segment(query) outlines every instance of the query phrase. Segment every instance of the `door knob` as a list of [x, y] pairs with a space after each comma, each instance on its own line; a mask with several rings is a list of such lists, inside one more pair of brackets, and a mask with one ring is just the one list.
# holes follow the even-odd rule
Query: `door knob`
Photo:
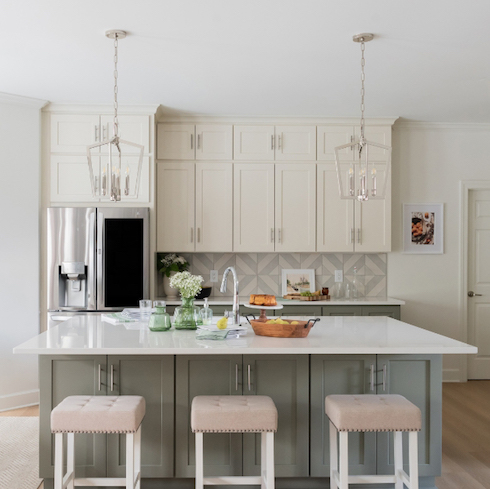
[[468, 293], [468, 297], [481, 296], [482, 296], [482, 294], [474, 293], [473, 291], [469, 291]]

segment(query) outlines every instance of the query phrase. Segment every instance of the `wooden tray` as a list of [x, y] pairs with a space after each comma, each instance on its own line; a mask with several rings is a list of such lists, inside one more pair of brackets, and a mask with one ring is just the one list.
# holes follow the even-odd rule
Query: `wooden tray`
[[282, 297], [285, 299], [293, 300], [308, 301], [326, 301], [330, 300], [330, 296], [328, 295], [314, 296], [307, 296], [293, 295], [289, 294]]
[[[256, 335], [272, 337], [291, 338], [303, 338], [307, 337], [311, 329], [319, 319], [311, 319], [307, 321], [303, 321], [295, 319], [283, 319], [289, 323], [287, 324], [268, 324], [263, 320], [250, 319], [247, 315], [246, 317], [251, 325]], [[293, 321], [297, 321], [299, 324], [289, 324]]]

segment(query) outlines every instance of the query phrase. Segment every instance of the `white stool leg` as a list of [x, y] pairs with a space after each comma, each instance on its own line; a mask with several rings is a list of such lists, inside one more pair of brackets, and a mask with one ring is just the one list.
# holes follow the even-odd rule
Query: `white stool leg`
[[68, 477], [72, 476], [71, 477], [66, 485], [67, 489], [74, 489], [75, 485], [74, 486], [75, 472], [75, 461], [74, 456], [75, 458], [74, 439], [74, 433], [67, 433], [67, 473]]
[[134, 464], [134, 472], [136, 479], [135, 489], [140, 489], [141, 485], [141, 425], [140, 425], [135, 435], [135, 444], [134, 451], [135, 449]]
[[195, 452], [196, 474], [196, 489], [203, 489], [203, 432], [196, 432], [195, 437]]
[[126, 436], [126, 489], [134, 489], [134, 433], [127, 433]]
[[54, 489], [63, 489], [63, 433], [55, 433], [55, 456], [54, 479]]
[[338, 434], [337, 429], [333, 423], [329, 420], [329, 437], [330, 441], [329, 445], [330, 451], [330, 489], [339, 489], [335, 480], [334, 473], [338, 471], [338, 440], [337, 442]]
[[274, 489], [275, 485], [274, 448], [274, 432], [265, 432], [266, 442], [266, 483], [267, 489]]
[[410, 431], [409, 434], [409, 469], [410, 489], [419, 489], [418, 472], [418, 431]]
[[403, 453], [402, 436], [402, 432], [398, 431], [393, 432], [394, 440], [394, 467], [396, 480], [395, 485], [395, 489], [403, 489], [403, 482], [401, 477], [403, 469]]
[[339, 434], [339, 451], [340, 455], [339, 460], [339, 489], [348, 489], [348, 432], [342, 430]]
[[261, 432], [261, 467], [260, 471], [261, 479], [261, 489], [266, 489], [266, 469], [267, 457], [266, 432]]

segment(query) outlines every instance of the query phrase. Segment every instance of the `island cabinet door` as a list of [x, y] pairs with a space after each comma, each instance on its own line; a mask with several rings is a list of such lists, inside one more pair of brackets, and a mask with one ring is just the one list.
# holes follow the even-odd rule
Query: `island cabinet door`
[[[442, 377], [442, 362], [441, 355], [377, 355], [377, 394], [400, 394], [418, 406], [422, 412], [422, 430], [418, 435], [419, 476], [438, 476], [441, 472]], [[393, 460], [393, 433], [377, 433], [377, 474], [392, 474], [394, 469]], [[406, 435], [404, 435], [404, 469], [408, 472], [408, 443]]]
[[[68, 396], [79, 395], [88, 395], [93, 396], [106, 395], [105, 377], [107, 362], [106, 356], [97, 356], [85, 355], [76, 357], [56, 355], [57, 356], [40, 356], [39, 364], [40, 380], [40, 477], [50, 479], [54, 478], [54, 435], [51, 435], [50, 426], [50, 414], [52, 409]], [[106, 477], [106, 470], [107, 436], [103, 434], [76, 434], [75, 439], [75, 461], [77, 477]]]
[[[146, 407], [146, 412], [142, 425], [142, 477], [146, 478], [165, 477], [173, 477], [174, 429], [174, 355], [164, 356], [128, 356], [109, 356], [107, 376], [107, 395], [137, 395], [145, 397]], [[109, 434], [108, 439], [108, 477], [125, 477], [126, 441], [126, 435]]]
[[[175, 445], [176, 449], [175, 461], [176, 477], [195, 477], [195, 436], [191, 431], [190, 422], [191, 404], [194, 397], [200, 395], [241, 395], [242, 391], [241, 379], [242, 365], [242, 355], [191, 355], [191, 356], [176, 356], [176, 403], [175, 407], [176, 419]], [[204, 476], [242, 475], [242, 434], [217, 434], [212, 433], [204, 435]]]
[[[278, 430], [275, 436], [275, 477], [301, 477], [308, 476], [309, 416], [309, 355], [243, 355], [243, 395], [264, 395], [272, 398], [278, 410]], [[243, 434], [243, 475], [260, 475], [261, 446], [260, 442], [261, 434]]]
[[[329, 420], [325, 413], [325, 396], [335, 394], [375, 394], [375, 377], [376, 359], [375, 355], [311, 355], [311, 409], [310, 476], [315, 477], [328, 477], [330, 469], [329, 454]], [[349, 475], [376, 474], [376, 442], [375, 433], [349, 433]]]

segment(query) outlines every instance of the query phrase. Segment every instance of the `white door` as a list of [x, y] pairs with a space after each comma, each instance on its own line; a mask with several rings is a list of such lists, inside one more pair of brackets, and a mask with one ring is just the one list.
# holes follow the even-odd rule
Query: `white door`
[[157, 159], [189, 160], [193, 160], [195, 156], [195, 128], [193, 124], [177, 124], [159, 123], [157, 126]]
[[62, 114], [51, 114], [51, 147], [50, 149], [52, 153], [81, 153], [86, 154], [86, 146], [102, 141], [100, 132], [99, 121], [99, 115], [84, 115]]
[[[353, 142], [354, 134], [354, 128], [351, 126], [338, 126], [329, 125], [325, 126], [317, 126], [317, 160], [335, 161], [335, 147], [344, 145]], [[345, 148], [340, 154], [340, 159], [344, 161], [353, 161], [353, 151], [349, 148]]]
[[468, 247], [468, 292], [473, 292], [473, 297], [467, 297], [468, 305], [468, 342], [478, 347], [478, 354], [468, 356], [468, 379], [490, 379], [490, 190], [470, 190], [469, 196]]
[[316, 163], [275, 164], [275, 226], [276, 230], [275, 241], [275, 252], [315, 252], [316, 242]]
[[316, 161], [316, 126], [275, 126], [276, 144], [275, 161]]
[[195, 163], [172, 162], [166, 163], [160, 162], [157, 169], [157, 250], [161, 252], [194, 252], [195, 230], [194, 222], [195, 218], [194, 204], [195, 180]]
[[195, 248], [196, 252], [233, 252], [233, 165], [226, 163], [196, 163], [196, 201], [195, 205], [196, 215], [196, 235]]
[[196, 136], [197, 140], [196, 145], [196, 160], [232, 160], [232, 125], [208, 124], [198, 124], [196, 127]]
[[[335, 164], [331, 163], [325, 163], [323, 164], [317, 164], [317, 252], [353, 252], [353, 234], [354, 228], [353, 219], [354, 217], [353, 200], [341, 200], [339, 194]], [[348, 182], [349, 164], [342, 164], [342, 171], [346, 174], [343, 177], [343, 183]]]
[[275, 139], [274, 134], [274, 126], [254, 126], [234, 125], [234, 160], [251, 161], [274, 161], [274, 156]]
[[[134, 143], [143, 145], [145, 154], [153, 153], [150, 150], [149, 143], [150, 117], [145, 115], [118, 115], [118, 134], [121, 139]], [[102, 136], [104, 140], [110, 139], [114, 134], [113, 116], [103, 115], [101, 119]], [[129, 145], [125, 145], [122, 149], [124, 154], [139, 153], [138, 149]]]
[[234, 168], [234, 248], [234, 252], [274, 252], [274, 164], [235, 163]]

